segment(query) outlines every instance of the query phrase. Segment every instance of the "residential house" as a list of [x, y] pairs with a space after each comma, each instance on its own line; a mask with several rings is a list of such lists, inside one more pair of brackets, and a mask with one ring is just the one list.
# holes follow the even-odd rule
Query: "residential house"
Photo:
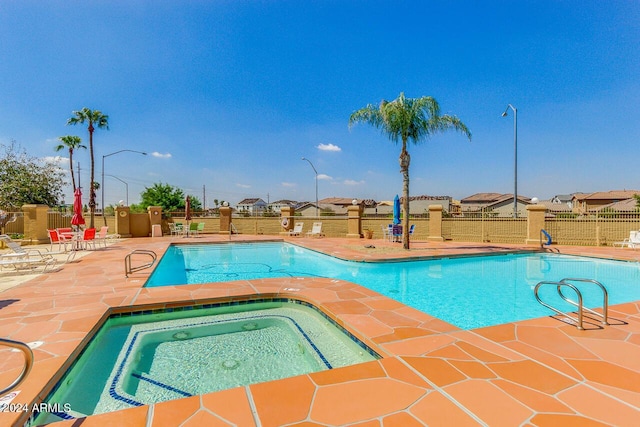
[[580, 214], [585, 214], [592, 211], [596, 211], [597, 209], [610, 204], [619, 202], [624, 200], [633, 199], [635, 194], [640, 194], [640, 190], [612, 190], [614, 191], [596, 192], [588, 194], [581, 193], [574, 195], [572, 200], [573, 206], [573, 212]]
[[262, 214], [266, 210], [267, 204], [265, 201], [260, 198], [246, 198], [239, 202], [236, 206], [237, 212], [240, 214], [248, 214], [252, 216], [258, 216]]
[[[477, 193], [461, 200], [460, 204], [462, 215], [478, 214], [484, 212], [491, 212], [493, 215], [501, 217], [513, 217], [514, 211], [514, 198], [513, 194], [488, 193]], [[526, 207], [531, 203], [531, 199], [520, 195], [517, 197], [515, 209], [518, 217], [527, 217], [527, 212]]]
[[[452, 198], [448, 196], [435, 196], [422, 195], [418, 196], [409, 196], [409, 210], [411, 215], [428, 214], [429, 210], [429, 206], [434, 205], [441, 205], [444, 211], [449, 212], [451, 211], [451, 206]], [[401, 198], [401, 206], [402, 204], [403, 198]]]
[[294, 207], [299, 204], [298, 203], [298, 202], [290, 200], [286, 200], [282, 199], [284, 200], [280, 200], [269, 203], [268, 207], [269, 207], [271, 211], [280, 215], [282, 207]]

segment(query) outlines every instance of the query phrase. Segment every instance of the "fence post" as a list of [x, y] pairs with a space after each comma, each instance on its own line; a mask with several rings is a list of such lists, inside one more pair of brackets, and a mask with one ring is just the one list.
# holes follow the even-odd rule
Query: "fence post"
[[359, 238], [363, 237], [361, 230], [361, 221], [362, 209], [361, 205], [350, 205], [347, 209], [348, 213], [347, 224], [347, 238]]
[[289, 231], [294, 229], [294, 220], [295, 208], [290, 206], [286, 206], [281, 208], [280, 217], [280, 223], [284, 231], [280, 231], [279, 235], [289, 235]]
[[39, 244], [48, 243], [49, 239], [47, 230], [48, 226], [47, 221], [47, 215], [49, 208], [47, 205], [37, 204], [28, 204], [21, 206], [24, 214], [24, 240], [29, 240], [34, 244]]
[[525, 244], [540, 244], [540, 230], [545, 229], [545, 216], [547, 209], [545, 205], [539, 204], [534, 205], [528, 205], [526, 208], [528, 212], [527, 215], [527, 239], [525, 240]]
[[119, 235], [124, 238], [128, 238], [132, 237], [130, 229], [130, 210], [129, 206], [115, 206], [115, 233]]
[[223, 206], [219, 208], [219, 234], [228, 234], [231, 226], [231, 208], [228, 206]]
[[428, 241], [444, 241], [444, 238], [442, 236], [442, 216], [443, 206], [438, 204], [439, 205], [429, 205], [429, 234], [427, 238]]

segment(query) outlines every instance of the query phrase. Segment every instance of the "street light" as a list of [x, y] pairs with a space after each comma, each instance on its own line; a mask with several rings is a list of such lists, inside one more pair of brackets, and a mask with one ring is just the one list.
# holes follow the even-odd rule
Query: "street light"
[[114, 175], [106, 174], [105, 176], [111, 177], [125, 184], [126, 192], [126, 206], [129, 206], [128, 193], [128, 183]]
[[313, 170], [315, 174], [315, 186], [316, 206], [316, 217], [318, 217], [318, 174], [316, 169], [310, 160], [302, 156], [302, 160], [306, 161], [309, 163]]
[[102, 214], [105, 225], [106, 225], [106, 218], [104, 214], [104, 175], [105, 177], [104, 168], [104, 162], [105, 158], [122, 152], [131, 152], [146, 155], [148, 153], [139, 151], [127, 149], [124, 149], [111, 153], [102, 156], [102, 168], [101, 191], [101, 204]]
[[512, 109], [514, 114], [514, 200], [513, 215], [515, 219], [517, 216], [517, 108], [510, 104], [509, 103], [507, 107], [501, 117], [507, 117], [509, 109]]

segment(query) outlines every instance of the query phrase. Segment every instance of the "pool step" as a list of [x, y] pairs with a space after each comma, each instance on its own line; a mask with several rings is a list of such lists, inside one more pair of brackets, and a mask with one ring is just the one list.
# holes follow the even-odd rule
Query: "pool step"
[[[587, 311], [591, 314], [602, 319], [601, 323], [605, 326], [609, 325], [608, 320], [608, 293], [604, 285], [597, 281], [592, 279], [574, 278], [565, 278], [558, 282], [548, 281], [542, 281], [537, 284], [534, 289], [534, 293], [536, 298], [539, 303], [560, 315], [565, 316], [576, 324], [577, 329], [584, 330], [583, 323], [583, 311]], [[602, 314], [593, 310], [583, 306], [583, 301], [582, 294], [578, 288], [569, 282], [574, 282], [591, 283], [596, 285], [603, 291], [603, 299]], [[553, 285], [557, 287], [558, 294], [563, 300], [572, 305], [578, 307], [578, 314], [575, 318], [571, 314], [562, 311], [542, 301], [538, 293], [540, 288], [545, 285]], [[577, 296], [577, 302], [570, 299], [563, 293], [562, 288], [568, 288], [573, 290]]]

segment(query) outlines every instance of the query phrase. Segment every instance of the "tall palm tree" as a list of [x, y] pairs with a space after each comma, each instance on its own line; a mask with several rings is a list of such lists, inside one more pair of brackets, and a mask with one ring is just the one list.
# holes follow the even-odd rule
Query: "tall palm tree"
[[95, 168], [93, 142], [94, 123], [99, 128], [106, 128], [108, 131], [108, 116], [97, 110], [91, 110], [85, 107], [81, 110], [72, 112], [73, 116], [67, 120], [67, 125], [72, 125], [88, 123], [89, 139], [90, 161], [90, 195], [89, 199], [90, 217], [90, 228], [94, 228], [94, 218], [96, 202], [95, 199], [96, 197], [94, 183], [95, 182], [94, 177]]
[[402, 146], [399, 158], [400, 170], [403, 176], [403, 245], [404, 249], [409, 249], [409, 174], [410, 156], [407, 150], [407, 142], [410, 141], [417, 145], [422, 140], [428, 140], [433, 134], [451, 129], [456, 130], [464, 134], [471, 140], [471, 134], [466, 125], [455, 116], [445, 115], [440, 115], [440, 106], [433, 97], [405, 98], [404, 93], [400, 93], [399, 97], [392, 101], [382, 100], [379, 106], [369, 105], [352, 113], [349, 119], [349, 127], [359, 122], [368, 123], [379, 129], [394, 143], [401, 142]]
[[73, 168], [73, 154], [75, 150], [80, 149], [86, 149], [86, 146], [82, 145], [80, 137], [76, 136], [67, 135], [57, 138], [61, 142], [54, 148], [56, 152], [60, 151], [64, 149], [68, 149], [69, 155], [69, 161], [72, 186], [75, 194], [76, 187], [75, 178]]

